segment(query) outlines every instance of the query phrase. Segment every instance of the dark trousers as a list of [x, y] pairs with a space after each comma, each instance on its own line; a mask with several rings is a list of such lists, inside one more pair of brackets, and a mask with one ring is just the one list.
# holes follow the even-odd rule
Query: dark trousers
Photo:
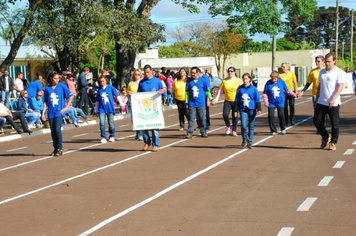
[[9, 116], [9, 115], [5, 117], [8, 123], [10, 123], [13, 128], [17, 131], [19, 131], [17, 124], [13, 121], [19, 119], [21, 123], [22, 127], [25, 133], [26, 132], [30, 129], [28, 129], [28, 125], [26, 119], [24, 117], [24, 113], [22, 112], [13, 112], [12, 115], [14, 117]]
[[51, 134], [53, 142], [53, 146], [56, 151], [58, 150], [62, 150], [62, 135], [61, 130], [63, 119], [62, 117], [56, 117], [52, 118], [49, 118], [49, 122], [50, 126]]
[[[268, 107], [268, 119], [269, 125], [271, 132], [277, 132], [276, 125], [275, 127], [274, 120], [274, 114], [276, 107]], [[277, 107], [278, 116], [279, 120], [280, 128], [281, 130], [285, 130], [285, 123], [284, 112], [284, 108], [280, 107]]]
[[89, 104], [87, 90], [86, 88], [83, 88], [79, 90], [80, 94], [80, 97], [79, 106], [83, 111], [85, 115], [88, 115], [88, 108]]
[[230, 111], [231, 111], [232, 119], [232, 125], [233, 131], [236, 131], [237, 127], [238, 119], [237, 117], [234, 117], [233, 110], [234, 106], [234, 102], [226, 101], [224, 101], [223, 108], [223, 117], [226, 127], [230, 127], [231, 125], [229, 118]]
[[189, 122], [189, 113], [187, 109], [186, 108], [185, 101], [183, 101], [175, 100], [178, 108], [179, 118], [179, 120], [180, 128], [184, 128], [185, 124], [184, 117], [184, 115]]
[[[287, 94], [285, 94], [285, 102], [284, 111], [285, 121], [285, 125], [288, 125], [289, 121], [292, 126], [294, 124], [295, 108], [295, 97], [291, 96]], [[289, 107], [289, 112], [288, 109], [288, 105]]]
[[323, 105], [317, 104], [317, 105], [314, 111], [314, 116], [313, 120], [314, 124], [322, 138], [323, 139], [328, 139], [329, 135], [326, 129], [325, 124], [325, 119], [326, 115], [328, 115], [330, 119], [331, 127], [331, 143], [337, 144], [338, 139], [339, 135], [339, 116], [340, 106], [332, 107], [325, 106]]

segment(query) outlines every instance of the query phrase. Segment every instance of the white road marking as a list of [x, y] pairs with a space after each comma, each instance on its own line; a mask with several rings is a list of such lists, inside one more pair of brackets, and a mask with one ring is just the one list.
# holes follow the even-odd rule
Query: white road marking
[[326, 176], [319, 182], [318, 186], [328, 186], [328, 185], [330, 182], [334, 177], [335, 176]]
[[352, 144], [352, 145], [356, 145], [356, 141], [355, 140]]
[[344, 166], [345, 161], [337, 161], [333, 167], [334, 168], [342, 168], [343, 164]]
[[127, 124], [123, 125], [118, 126], [120, 127], [125, 127], [130, 126], [130, 124]]
[[356, 149], [347, 149], [343, 155], [351, 155], [354, 151]]
[[84, 136], [89, 134], [87, 133], [83, 133], [85, 134], [81, 134], [72, 136], [73, 137], [75, 137], [73, 138]]
[[279, 232], [277, 235], [278, 236], [290, 236], [293, 231], [294, 231], [294, 227], [283, 227]]
[[7, 150], [7, 152], [10, 152], [19, 150], [24, 149], [29, 147], [27, 146], [22, 147], [13, 149]]
[[177, 115], [175, 114], [170, 114], [172, 115], [168, 115], [168, 117], [172, 117]]
[[309, 197], [298, 207], [297, 211], [309, 211], [309, 210], [313, 204], [317, 199], [316, 197]]

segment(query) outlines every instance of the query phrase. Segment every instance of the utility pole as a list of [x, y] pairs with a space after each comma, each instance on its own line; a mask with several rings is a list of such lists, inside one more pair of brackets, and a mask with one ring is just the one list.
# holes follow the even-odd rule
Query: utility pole
[[350, 44], [351, 48], [350, 46], [351, 50], [351, 67], [354, 68], [355, 68], [353, 62], [353, 43], [354, 29], [353, 31], [354, 23], [354, 10], [351, 10], [351, 46]]
[[335, 46], [335, 50], [336, 60], [338, 57], [338, 37], [339, 21], [339, 0], [336, 0], [336, 37]]

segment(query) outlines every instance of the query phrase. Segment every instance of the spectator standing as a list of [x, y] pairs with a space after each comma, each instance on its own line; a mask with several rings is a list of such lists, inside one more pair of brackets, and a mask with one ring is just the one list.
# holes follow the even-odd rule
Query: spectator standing
[[23, 78], [23, 74], [24, 73], [20, 72], [17, 74], [17, 78], [15, 79], [14, 88], [16, 91], [16, 98], [19, 98], [20, 96], [20, 92], [24, 90]]
[[[54, 71], [49, 76], [50, 81], [50, 85], [45, 88], [43, 99], [44, 103], [44, 107], [42, 113], [42, 120], [45, 120], [45, 114], [48, 108], [47, 116], [49, 120], [51, 133], [53, 144], [54, 150], [51, 155], [56, 156], [60, 156], [63, 154], [62, 135], [61, 130], [64, 114], [69, 107], [72, 101], [72, 96], [73, 96], [67, 86], [59, 82], [59, 74]], [[66, 106], [66, 99], [69, 100]]]
[[185, 124], [184, 117], [184, 115], [189, 122], [189, 114], [185, 104], [186, 88], [186, 84], [188, 79], [188, 75], [187, 71], [183, 68], [181, 68], [177, 77], [174, 81], [172, 87], [172, 91], [175, 102], [177, 105], [179, 117], [179, 122], [180, 126], [179, 131], [183, 131], [184, 129]]
[[352, 74], [353, 78], [353, 80], [355, 88], [354, 87], [355, 91], [355, 95], [356, 93], [356, 68], [355, 68]]
[[14, 89], [14, 79], [9, 76], [9, 73], [7, 69], [3, 72], [5, 73], [0, 77], [0, 81], [1, 99], [2, 103], [8, 108], [10, 107], [10, 100], [12, 92]]
[[130, 83], [134, 73], [135, 69], [133, 68], [129, 70], [131, 71], [130, 72], [126, 74], [124, 82], [126, 86], [127, 88], [129, 83]]
[[[297, 92], [297, 80], [295, 75], [292, 71], [288, 70], [290, 69], [289, 63], [282, 63], [281, 65], [282, 71], [279, 75], [280, 78], [286, 82], [287, 87], [295, 93]], [[290, 95], [289, 96], [286, 92], [285, 97], [284, 113], [285, 119], [285, 125], [287, 126], [290, 120], [290, 125], [294, 125], [295, 109], [295, 97]], [[288, 112], [288, 108], [289, 106], [289, 110]]]
[[[132, 81], [128, 84], [127, 89], [128, 102], [127, 105], [127, 111], [131, 112], [131, 97], [133, 93], [137, 93], [139, 84], [141, 80], [143, 77], [143, 75], [139, 69], [135, 69], [133, 73]], [[135, 140], [143, 140], [142, 130], [138, 130], [136, 131]], [[132, 121], [132, 112], [131, 114], [131, 123]]]
[[90, 71], [91, 70], [87, 67], [85, 67], [84, 69], [83, 67], [82, 73], [79, 74], [78, 81], [78, 90], [80, 94], [79, 107], [80, 108], [82, 109], [85, 115], [88, 115], [88, 108], [89, 104], [88, 97], [88, 92], [90, 85], [88, 81], [87, 80], [86, 76]]
[[[149, 65], [145, 65], [144, 68], [144, 74], [145, 78], [140, 81], [138, 88], [138, 92], [157, 92], [162, 95], [164, 92], [162, 81], [155, 77], [154, 74], [152, 67]], [[154, 152], [158, 151], [159, 143], [159, 129], [153, 129], [151, 130], [152, 134], [152, 143], [151, 142], [151, 138], [149, 135], [149, 130], [143, 130], [143, 135], [144, 145], [142, 149], [144, 151], [148, 150], [149, 146], [152, 144], [152, 151]]]
[[43, 77], [41, 72], [37, 72], [36, 74], [37, 76], [35, 80], [36, 81], [31, 82], [27, 88], [26, 91], [27, 89], [28, 94], [28, 98], [30, 99], [37, 96], [37, 92], [42, 91], [43, 91], [42, 80], [43, 82]]
[[336, 66], [336, 57], [333, 53], [328, 53], [325, 57], [325, 62], [326, 68], [321, 70], [319, 76], [319, 86], [317, 91], [314, 114], [314, 124], [322, 138], [320, 147], [321, 149], [325, 148], [329, 140], [329, 135], [324, 124], [324, 120], [326, 115], [330, 116], [331, 130], [331, 139], [329, 145], [329, 150], [336, 150], [336, 145], [338, 140], [339, 134], [339, 114], [341, 102], [340, 95], [344, 87], [343, 74], [344, 73], [341, 69]]
[[175, 75], [174, 71], [173, 73], [172, 71], [168, 76], [165, 81], [167, 88], [167, 99], [166, 104], [169, 106], [173, 105], [173, 96], [172, 92], [173, 78]]
[[74, 107], [76, 107], [76, 102], [77, 92], [75, 86], [76, 86], [73, 75], [71, 74], [67, 74], [67, 84], [69, 89], [72, 93], [73, 94], [73, 98], [71, 106]]

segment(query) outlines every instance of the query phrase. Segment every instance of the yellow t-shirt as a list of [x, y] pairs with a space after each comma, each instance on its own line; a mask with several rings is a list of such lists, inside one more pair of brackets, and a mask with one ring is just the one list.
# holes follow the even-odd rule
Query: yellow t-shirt
[[138, 87], [139, 83], [135, 83], [131, 81], [132, 82], [129, 82], [127, 89], [127, 91], [131, 91], [135, 93], [137, 93], [138, 89]]
[[228, 78], [223, 79], [222, 83], [220, 85], [220, 89], [224, 92], [225, 96], [225, 101], [229, 101], [234, 102], [236, 97], [236, 92], [238, 87], [243, 84], [243, 83], [242, 79], [236, 77], [232, 80], [231, 80]]
[[280, 78], [285, 81], [286, 84], [289, 89], [293, 91], [296, 91], [296, 89], [294, 85], [294, 81], [296, 81], [296, 77], [294, 73], [290, 71], [288, 71], [287, 74], [282, 73], [280, 74], [279, 75]]
[[317, 89], [319, 85], [318, 80], [319, 75], [320, 71], [319, 72], [317, 68], [314, 69], [310, 72], [308, 76], [307, 83], [311, 83], [313, 84], [312, 91], [312, 96], [316, 96], [317, 92]]
[[176, 100], [181, 101], [185, 101], [186, 91], [186, 85], [187, 79], [183, 80], [184, 81], [179, 80], [176, 78], [173, 83], [172, 86], [172, 93], [173, 93]]

